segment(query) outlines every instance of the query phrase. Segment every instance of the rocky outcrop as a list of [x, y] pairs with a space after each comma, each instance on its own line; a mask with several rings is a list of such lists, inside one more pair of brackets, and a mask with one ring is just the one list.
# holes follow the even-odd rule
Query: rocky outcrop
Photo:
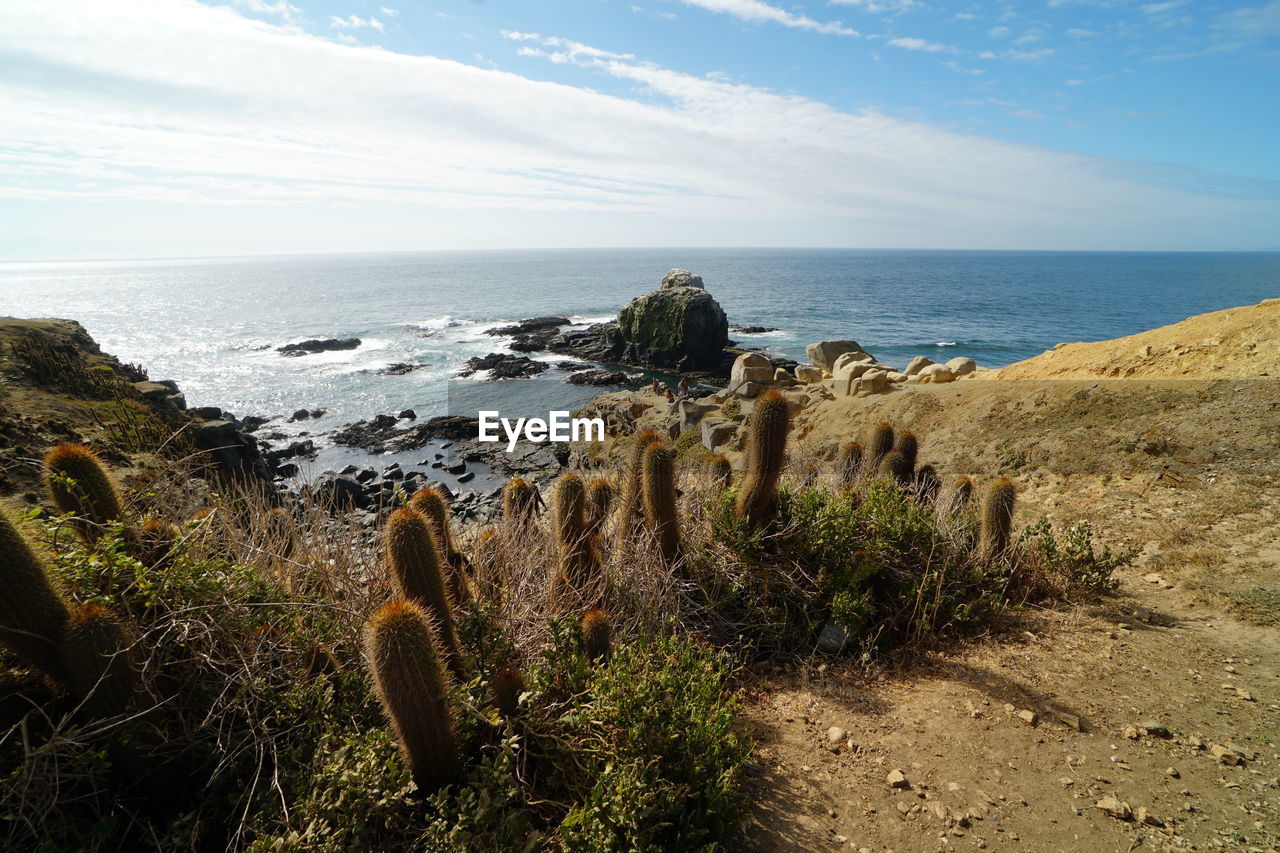
[[514, 337], [509, 349], [518, 352], [536, 352], [546, 350], [550, 341], [558, 334], [561, 328], [571, 323], [570, 319], [565, 317], [547, 316], [525, 319], [510, 325], [486, 330], [485, 334], [498, 337]]
[[301, 342], [288, 344], [277, 348], [278, 352], [287, 357], [295, 357], [329, 351], [353, 350], [359, 347], [362, 342], [360, 338], [337, 339], [332, 338], [328, 339], [309, 339]]
[[506, 353], [491, 353], [483, 357], [472, 357], [466, 363], [466, 368], [458, 375], [464, 377], [470, 376], [479, 371], [488, 371], [488, 380], [528, 378], [546, 371], [550, 365], [544, 362], [535, 361], [526, 356], [519, 356]]
[[851, 340], [827, 340], [808, 345], [806, 349], [806, 354], [812, 364], [827, 373], [833, 373], [836, 360], [841, 356], [849, 352], [860, 353], [864, 352], [860, 345]]
[[680, 371], [723, 371], [724, 348], [729, 344], [727, 318], [719, 303], [707, 292], [700, 277], [683, 270], [672, 270], [664, 278], [660, 289], [631, 300], [619, 313], [616, 332], [622, 360], [629, 363]]

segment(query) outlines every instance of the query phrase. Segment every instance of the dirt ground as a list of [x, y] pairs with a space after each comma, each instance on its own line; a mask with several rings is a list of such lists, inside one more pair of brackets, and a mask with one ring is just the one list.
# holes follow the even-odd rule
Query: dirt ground
[[969, 381], [869, 398], [825, 401], [798, 416], [794, 454], [817, 456], [882, 419], [921, 435], [921, 461], [934, 463], [944, 475], [1009, 473], [1020, 483], [1019, 524], [1045, 515], [1062, 522], [1088, 520], [1105, 543], [1142, 548], [1113, 598], [1065, 610], [1017, 613], [991, 637], [870, 670], [859, 663], [812, 657], [778, 669], [766, 663], [749, 680], [749, 721], [760, 742], [752, 788], [757, 806], [743, 849], [913, 851], [981, 849], [1014, 851], [1275, 850], [1280, 847], [1280, 528], [1280, 381], [1128, 381]]

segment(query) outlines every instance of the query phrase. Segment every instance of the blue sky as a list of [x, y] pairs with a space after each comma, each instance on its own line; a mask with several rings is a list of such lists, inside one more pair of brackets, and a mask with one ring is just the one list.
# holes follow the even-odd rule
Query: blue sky
[[1087, 0], [987, 3], [910, 0], [413, 0], [222, 0], [4, 0], [0, 13], [0, 258], [120, 257], [455, 248], [730, 245], [1049, 249], [1246, 249], [1280, 247], [1280, 0], [1245, 2]]

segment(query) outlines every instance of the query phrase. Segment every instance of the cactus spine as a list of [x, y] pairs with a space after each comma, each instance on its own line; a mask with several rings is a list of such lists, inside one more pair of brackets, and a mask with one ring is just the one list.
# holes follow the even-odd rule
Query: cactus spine
[[879, 471], [880, 476], [893, 482], [901, 488], [905, 488], [912, 482], [913, 472], [906, 457], [900, 450], [890, 450], [881, 461]]
[[893, 426], [885, 421], [873, 427], [867, 443], [867, 452], [870, 457], [871, 470], [878, 470], [883, 459], [893, 449], [895, 436]]
[[917, 499], [922, 503], [933, 503], [936, 499], [941, 486], [941, 482], [933, 466], [926, 464], [917, 470], [915, 476], [915, 488]]
[[703, 465], [704, 473], [713, 486], [720, 489], [726, 489], [732, 484], [732, 467], [727, 457], [721, 454], [708, 454], [705, 458]]
[[4, 512], [0, 510], [0, 586], [4, 591], [0, 598], [0, 643], [9, 649], [25, 663], [61, 680], [65, 677], [60, 652], [70, 615], [67, 603], [51, 580], [44, 566], [25, 539]]
[[554, 592], [568, 588], [583, 593], [599, 576], [598, 560], [593, 543], [587, 529], [586, 508], [586, 490], [580, 477], [573, 473], [566, 473], [557, 479], [553, 492], [552, 505], [553, 524], [560, 554], [559, 568], [554, 585]]
[[656, 440], [661, 440], [662, 436], [656, 429], [646, 429], [633, 436], [627, 464], [623, 477], [619, 499], [615, 527], [616, 535], [623, 538], [632, 534], [643, 517], [642, 484], [644, 452], [648, 445]]
[[99, 604], [91, 603], [74, 608], [69, 621], [63, 648], [63, 656], [67, 685], [73, 694], [81, 698], [84, 711], [93, 718], [111, 716], [124, 712], [134, 694], [136, 680], [129, 653], [129, 639], [123, 626], [108, 609]]
[[592, 480], [588, 485], [586, 498], [587, 504], [587, 532], [590, 537], [597, 537], [601, 535], [608, 521], [610, 512], [613, 506], [614, 493], [612, 483], [607, 479], [600, 478]]
[[464, 602], [473, 598], [468, 579], [466, 558], [455, 546], [450, 526], [451, 514], [447, 500], [438, 489], [425, 487], [416, 491], [410, 499], [410, 506], [419, 511], [429, 523], [439, 553], [443, 558], [448, 568], [448, 580], [454, 603]]
[[1016, 498], [1016, 488], [1012, 480], [1006, 477], [999, 477], [989, 485], [983, 498], [979, 547], [979, 554], [983, 560], [993, 560], [1003, 555], [1009, 546], [1013, 514]]
[[515, 717], [519, 710], [519, 698], [526, 689], [525, 681], [520, 673], [513, 668], [506, 668], [495, 674], [491, 683], [494, 706], [504, 718], [510, 718]]
[[454, 781], [460, 773], [461, 765], [454, 713], [450, 703], [450, 679], [441, 664], [441, 655], [430, 618], [419, 606], [410, 601], [399, 600], [386, 603], [375, 614], [367, 627], [365, 640], [376, 691], [391, 724], [403, 756], [420, 791], [430, 793]]
[[790, 413], [786, 399], [777, 391], [769, 391], [759, 398], [751, 418], [748, 438], [746, 474], [739, 491], [736, 508], [737, 517], [746, 519], [751, 526], [758, 527], [772, 514], [777, 484], [785, 461], [786, 444], [790, 427]]
[[137, 557], [144, 566], [151, 568], [164, 568], [171, 564], [175, 556], [173, 550], [181, 534], [181, 529], [174, 523], [157, 518], [149, 518], [136, 533]]
[[843, 445], [840, 450], [838, 473], [841, 490], [849, 491], [855, 488], [861, 472], [863, 457], [863, 448], [861, 444], [855, 441]]
[[527, 522], [535, 514], [539, 499], [537, 488], [531, 483], [523, 478], [517, 477], [510, 481], [503, 491], [503, 512], [504, 518], [520, 523]]
[[457, 673], [463, 673], [463, 659], [453, 622], [453, 606], [441, 567], [442, 561], [428, 522], [420, 513], [410, 507], [403, 507], [394, 511], [388, 520], [385, 533], [387, 559], [400, 595], [424, 608], [435, 622], [442, 651], [449, 666]]
[[914, 432], [905, 430], [897, 434], [894, 445], [894, 449], [903, 454], [908, 463], [910, 470], [914, 472], [918, 458], [918, 439]]
[[667, 443], [659, 439], [652, 442], [645, 448], [642, 459], [642, 482], [644, 514], [646, 525], [656, 541], [663, 561], [669, 565], [678, 560], [680, 549], [680, 538], [677, 510], [674, 462], [676, 453]]
[[589, 611], [583, 616], [581, 625], [584, 653], [586, 658], [590, 661], [607, 662], [611, 654], [612, 628], [609, 618], [603, 609], [594, 609]]
[[91, 544], [101, 535], [103, 526], [120, 518], [122, 513], [120, 500], [116, 489], [103, 465], [95, 453], [84, 445], [65, 443], [55, 447], [43, 458], [48, 472], [48, 484], [52, 500], [63, 513], [71, 513], [83, 520], [78, 529], [84, 539]]

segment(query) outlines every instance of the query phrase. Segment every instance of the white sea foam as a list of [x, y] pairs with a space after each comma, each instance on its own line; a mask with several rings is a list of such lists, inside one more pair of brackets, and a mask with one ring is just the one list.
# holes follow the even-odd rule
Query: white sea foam
[[947, 347], [956, 346], [957, 342], [954, 341], [948, 342], [945, 341], [935, 342], [934, 346], [939, 347]]

